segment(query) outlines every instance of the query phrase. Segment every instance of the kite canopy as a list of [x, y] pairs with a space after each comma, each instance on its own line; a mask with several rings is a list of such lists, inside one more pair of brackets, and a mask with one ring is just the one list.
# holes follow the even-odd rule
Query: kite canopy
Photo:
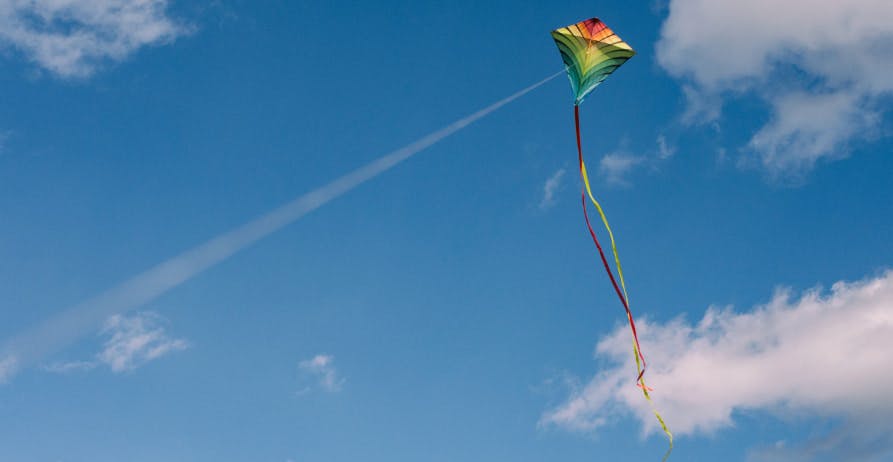
[[578, 23], [554, 30], [551, 34], [557, 45], [564, 61], [575, 96], [575, 105], [581, 104], [584, 98], [616, 69], [634, 55], [635, 51], [600, 20], [596, 17]]

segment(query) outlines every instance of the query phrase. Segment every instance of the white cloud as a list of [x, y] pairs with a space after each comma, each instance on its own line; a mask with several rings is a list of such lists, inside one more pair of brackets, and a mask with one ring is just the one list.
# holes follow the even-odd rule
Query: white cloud
[[838, 91], [825, 94], [812, 94], [804, 92], [792, 92], [780, 96], [773, 102], [774, 114], [772, 121], [757, 132], [749, 142], [749, 146], [761, 154], [760, 159], [763, 166], [774, 175], [796, 176], [810, 169], [819, 158], [831, 159], [844, 157], [847, 153], [843, 146], [846, 141], [877, 125], [880, 116], [860, 102], [860, 95], [852, 91]]
[[[815, 288], [794, 299], [789, 291], [781, 290], [769, 302], [744, 313], [710, 307], [697, 325], [678, 319], [662, 324], [643, 320], [637, 325], [644, 353], [649, 361], [648, 382], [654, 389], [653, 400], [676, 435], [702, 434], [733, 426], [735, 411], [765, 411], [784, 417], [803, 415], [842, 419], [854, 428], [871, 427], [886, 433], [893, 431], [893, 402], [886, 394], [893, 384], [893, 274], [891, 270], [880, 276], [853, 283], [837, 282], [827, 294]], [[634, 385], [635, 370], [631, 363], [628, 328], [622, 326], [597, 344], [596, 355], [612, 363], [583, 386], [577, 387], [566, 401], [543, 415], [541, 422], [581, 431], [592, 431], [618, 415], [630, 413], [640, 421], [646, 434], [659, 430], [645, 399]], [[861, 431], [848, 432], [850, 442], [866, 437]]]
[[550, 208], [555, 204], [555, 194], [560, 187], [561, 187], [563, 178], [566, 173], [566, 169], [562, 168], [551, 175], [546, 181], [543, 187], [543, 195], [538, 207], [542, 210]]
[[114, 372], [125, 372], [136, 368], [147, 362], [172, 352], [186, 349], [189, 345], [186, 340], [170, 338], [162, 325], [162, 319], [156, 314], [149, 312], [142, 312], [127, 316], [118, 314], [111, 317], [107, 320], [102, 332], [110, 336], [97, 356], [97, 360], [106, 365]]
[[0, 41], [12, 46], [39, 66], [61, 77], [86, 77], [93, 73], [98, 65], [108, 61], [120, 61], [144, 46], [168, 42], [187, 32], [187, 28], [166, 15], [168, 0], [5, 0], [0, 3]]
[[771, 175], [798, 175], [811, 169], [817, 160], [845, 157], [848, 143], [877, 127], [876, 107], [893, 92], [893, 12], [888, 0], [840, 0], [818, 3], [812, 0], [791, 0], [779, 3], [773, 0], [734, 1], [730, 0], [671, 0], [657, 49], [658, 62], [671, 74], [685, 80], [684, 90], [689, 103], [686, 120], [710, 121], [719, 116], [724, 97], [755, 93], [771, 107], [771, 120], [755, 135], [748, 145]]
[[[319, 354], [312, 358], [300, 361], [298, 365], [303, 380], [311, 382], [323, 390], [329, 392], [335, 392], [340, 390], [345, 380], [338, 376], [334, 363], [334, 356], [325, 354]], [[310, 391], [311, 387], [307, 386], [298, 393], [303, 393]]]
[[643, 164], [646, 160], [644, 157], [615, 152], [603, 156], [600, 160], [599, 167], [599, 171], [609, 184], [620, 186], [627, 186], [628, 184], [626, 177], [636, 166]]

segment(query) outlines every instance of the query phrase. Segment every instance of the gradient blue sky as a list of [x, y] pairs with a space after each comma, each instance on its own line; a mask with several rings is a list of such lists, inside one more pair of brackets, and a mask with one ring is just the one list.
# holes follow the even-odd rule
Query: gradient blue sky
[[[893, 286], [891, 122], [893, 11], [884, 1], [790, 2], [766, 18], [770, 2], [673, 0], [662, 2], [304, 2], [71, 0], [0, 3], [0, 345], [124, 280], [561, 69], [549, 30], [598, 15], [639, 52], [582, 105], [583, 140], [597, 191], [615, 230], [635, 312], [643, 321], [643, 350], [650, 360], [655, 398], [678, 437], [672, 461], [893, 460], [893, 404], [878, 391], [893, 385]], [[659, 460], [666, 445], [636, 391], [624, 316], [586, 233], [579, 207], [571, 92], [561, 77], [147, 304], [94, 326], [75, 343], [28, 365], [0, 359], [0, 461], [520, 461]]]

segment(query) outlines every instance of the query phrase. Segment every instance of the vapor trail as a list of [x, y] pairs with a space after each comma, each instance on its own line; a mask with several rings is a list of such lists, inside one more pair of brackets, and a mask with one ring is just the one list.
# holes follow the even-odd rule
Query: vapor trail
[[87, 333], [93, 332], [109, 316], [136, 308], [151, 301], [225, 259], [367, 181], [387, 171], [396, 165], [564, 73], [562, 70], [513, 94], [385, 155], [317, 189], [307, 193], [257, 218], [178, 255], [98, 295], [72, 307], [9, 340], [0, 351], [0, 383], [6, 381], [20, 368], [37, 361], [72, 343]]

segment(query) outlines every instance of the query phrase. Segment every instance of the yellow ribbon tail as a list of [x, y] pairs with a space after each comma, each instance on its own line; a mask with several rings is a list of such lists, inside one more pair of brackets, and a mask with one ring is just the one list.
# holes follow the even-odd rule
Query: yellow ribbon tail
[[[610, 239], [612, 251], [622, 293], [618, 292], [627, 314], [629, 323], [632, 333], [632, 343], [637, 372], [637, 383], [647, 401], [661, 428], [667, 437], [669, 444], [667, 451], [663, 457], [662, 462], [665, 462], [670, 455], [674, 446], [673, 435], [655, 406], [649, 392], [653, 390], [647, 386], [644, 379], [645, 359], [640, 349], [635, 324], [630, 310], [629, 297], [614, 235], [603, 209], [592, 193], [588, 173], [583, 159], [579, 125], [579, 107], [575, 105], [575, 120], [580, 173], [584, 186], [586, 194], [597, 210]], [[613, 284], [614, 279], [594, 232], [588, 227], [593, 239], [599, 251], [606, 270]], [[586, 213], [585, 206], [586, 201], [584, 196], [583, 200], [584, 214]], [[586, 222], [589, 227], [589, 218], [586, 214]], [[617, 290], [616, 282], [613, 287]]]

